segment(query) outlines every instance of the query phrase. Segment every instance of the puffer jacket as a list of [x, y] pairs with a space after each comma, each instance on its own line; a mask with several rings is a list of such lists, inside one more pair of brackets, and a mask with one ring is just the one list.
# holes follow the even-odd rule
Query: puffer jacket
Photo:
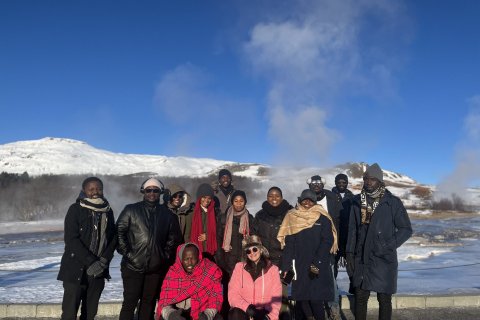
[[235, 266], [232, 276], [228, 285], [228, 300], [231, 307], [235, 307], [245, 311], [251, 303], [258, 308], [264, 308], [268, 313], [269, 320], [277, 320], [279, 317], [279, 313], [282, 301], [282, 285], [280, 279], [278, 267], [269, 262], [266, 268], [263, 269], [259, 277], [254, 280], [251, 274], [247, 271], [245, 262], [238, 262]]
[[354, 254], [354, 264], [353, 285], [360, 288], [381, 293], [392, 294], [396, 293], [397, 287], [398, 265], [397, 248], [410, 238], [412, 231], [411, 223], [405, 208], [401, 200], [387, 190], [374, 211], [370, 224], [361, 224], [361, 204], [360, 195], [356, 195], [353, 200], [350, 216], [348, 238], [346, 250], [346, 254]]
[[174, 262], [176, 249], [182, 240], [179, 224], [176, 215], [163, 206], [159, 204], [152, 208], [144, 201], [127, 205], [121, 213], [117, 221], [116, 229], [117, 229], [118, 242], [117, 251], [123, 256], [121, 265], [137, 272], [157, 272], [165, 269]]

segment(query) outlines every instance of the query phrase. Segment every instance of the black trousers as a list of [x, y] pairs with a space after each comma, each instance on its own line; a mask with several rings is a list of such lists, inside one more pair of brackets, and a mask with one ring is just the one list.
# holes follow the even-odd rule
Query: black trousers
[[136, 308], [139, 302], [138, 311], [138, 320], [153, 320], [157, 300], [159, 296], [161, 285], [166, 274], [166, 270], [163, 270], [157, 273], [142, 273], [134, 271], [122, 266], [121, 271], [124, 289], [123, 294], [123, 301], [121, 310], [119, 320], [132, 320]]
[[[370, 294], [370, 291], [359, 288], [355, 288], [355, 320], [366, 320], [367, 312], [367, 307]], [[392, 316], [392, 305], [391, 301], [392, 295], [383, 293], [377, 293], [377, 300], [379, 303], [379, 320], [391, 320]]]
[[316, 320], [325, 320], [325, 311], [324, 307], [325, 301], [321, 300], [298, 300], [296, 306], [302, 311], [304, 318], [302, 319], [312, 319], [312, 317]]
[[79, 307], [81, 302], [81, 311], [80, 320], [93, 320], [97, 313], [100, 296], [104, 288], [105, 282], [104, 278], [99, 278], [95, 279], [92, 277], [86, 277], [86, 274], [79, 285], [78, 283], [63, 282], [64, 292], [62, 303], [62, 311], [61, 320], [76, 320]]

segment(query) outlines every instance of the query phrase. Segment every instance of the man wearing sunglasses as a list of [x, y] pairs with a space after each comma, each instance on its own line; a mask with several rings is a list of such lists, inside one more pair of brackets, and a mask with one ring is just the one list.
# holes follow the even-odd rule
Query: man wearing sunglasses
[[[339, 234], [340, 220], [340, 213], [343, 208], [341, 201], [333, 192], [324, 189], [325, 179], [318, 175], [313, 175], [310, 179], [306, 180], [310, 190], [315, 192], [316, 196], [316, 203], [322, 206], [326, 210], [333, 220], [338, 236], [342, 236]], [[325, 306], [330, 320], [335, 320], [340, 319], [339, 297], [336, 279], [338, 272], [338, 265], [339, 257], [335, 257], [339, 254], [336, 252], [334, 261], [332, 261], [334, 277], [335, 282], [334, 286], [336, 290], [333, 301], [329, 301], [327, 306]]]
[[123, 294], [124, 298], [119, 318], [121, 320], [132, 319], [139, 300], [138, 315], [138, 320], [152, 320], [154, 316], [154, 311], [156, 300], [159, 295], [161, 284], [169, 267], [173, 263], [177, 246], [181, 243], [182, 239], [178, 220], [175, 214], [159, 203], [160, 196], [164, 191], [163, 185], [158, 179], [150, 178], [143, 183], [140, 190], [143, 195], [143, 201], [127, 205], [121, 213], [117, 221], [118, 251], [122, 256], [121, 269], [124, 290]]

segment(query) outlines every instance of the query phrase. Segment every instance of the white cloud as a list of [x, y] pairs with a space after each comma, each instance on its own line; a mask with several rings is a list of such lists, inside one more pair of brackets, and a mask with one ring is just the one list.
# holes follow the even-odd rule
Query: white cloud
[[[333, 110], [335, 98], [342, 93], [354, 91], [377, 97], [384, 95], [394, 95], [393, 82], [395, 65], [387, 52], [385, 44], [398, 34], [398, 23], [403, 15], [401, 6], [384, 0], [347, 1], [323, 1], [299, 1], [298, 6], [292, 6], [287, 14], [276, 17], [270, 17], [267, 22], [259, 22], [251, 28], [250, 38], [244, 44], [243, 49], [253, 71], [269, 81], [268, 108], [270, 133], [273, 139], [278, 142], [280, 150], [285, 150], [285, 159], [298, 146], [306, 145], [314, 137], [319, 140], [304, 158], [311, 159], [326, 159], [331, 146], [340, 136], [327, 122], [328, 116]], [[287, 124], [297, 129], [287, 135], [280, 129]], [[310, 129], [302, 129], [305, 124]]]

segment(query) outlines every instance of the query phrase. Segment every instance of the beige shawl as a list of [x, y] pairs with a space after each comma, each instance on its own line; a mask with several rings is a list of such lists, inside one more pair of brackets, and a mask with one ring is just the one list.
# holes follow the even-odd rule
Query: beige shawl
[[337, 232], [332, 219], [328, 212], [319, 204], [315, 205], [309, 209], [305, 208], [298, 203], [295, 208], [290, 210], [286, 215], [280, 227], [277, 238], [281, 245], [282, 250], [285, 245], [285, 236], [290, 235], [296, 234], [305, 229], [311, 228], [318, 219], [323, 215], [329, 219], [331, 223], [334, 242], [331, 248], [330, 253], [334, 254], [338, 251], [338, 247]]

